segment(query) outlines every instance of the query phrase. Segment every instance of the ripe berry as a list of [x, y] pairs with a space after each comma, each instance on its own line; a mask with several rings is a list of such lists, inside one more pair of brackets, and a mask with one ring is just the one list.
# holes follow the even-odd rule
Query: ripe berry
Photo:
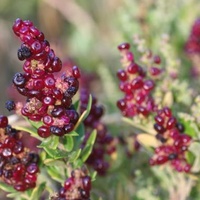
[[118, 69], [117, 75], [119, 79], [119, 80], [124, 81], [128, 80], [127, 79], [127, 75], [125, 71], [125, 70], [120, 69], [119, 71]]
[[37, 173], [39, 170], [39, 169], [36, 163], [32, 163], [27, 167], [26, 171], [30, 174], [32, 175]]
[[128, 67], [127, 71], [131, 74], [134, 74], [138, 72], [138, 65], [135, 63], [131, 63]]
[[62, 128], [55, 126], [51, 126], [50, 129], [50, 133], [51, 133], [57, 136], [62, 136], [66, 133], [65, 132]]
[[46, 138], [50, 136], [51, 135], [50, 132], [49, 127], [45, 126], [42, 126], [38, 128], [38, 132], [37, 130], [39, 136], [43, 138]]
[[13, 78], [13, 82], [15, 86], [20, 87], [24, 87], [24, 86], [26, 82], [26, 80], [24, 74], [20, 73], [16, 73]]
[[123, 43], [119, 45], [118, 44], [118, 48], [120, 51], [124, 50], [128, 50], [130, 48], [130, 44], [128, 43]]
[[0, 128], [5, 128], [8, 124], [8, 118], [6, 116], [0, 115]]
[[25, 46], [21, 47], [19, 50], [18, 48], [17, 56], [18, 54], [18, 59], [21, 60], [21, 61], [25, 59], [30, 58], [31, 54], [31, 52], [29, 48]]
[[11, 111], [15, 109], [15, 102], [11, 100], [7, 100], [9, 101], [6, 101], [6, 107], [8, 111]]
[[77, 66], [73, 66], [72, 71], [73, 76], [78, 79], [78, 77], [79, 79], [81, 75], [79, 70]]
[[161, 62], [161, 60], [159, 56], [157, 55], [156, 54], [153, 58], [155, 64], [160, 64]]
[[131, 83], [131, 88], [135, 90], [136, 89], [138, 89], [142, 87], [143, 86], [143, 82], [142, 77], [139, 76], [134, 79], [133, 80]]

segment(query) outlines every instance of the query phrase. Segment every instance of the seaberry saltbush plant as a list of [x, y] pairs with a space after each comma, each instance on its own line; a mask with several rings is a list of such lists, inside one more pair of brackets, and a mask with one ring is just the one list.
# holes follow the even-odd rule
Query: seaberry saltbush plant
[[[119, 84], [118, 91], [121, 97], [118, 101], [113, 103], [116, 109], [115, 115], [105, 115], [105, 109], [100, 103], [95, 94], [91, 94], [91, 79], [75, 65], [65, 67], [61, 60], [57, 56], [42, 32], [29, 20], [16, 19], [13, 25], [13, 31], [22, 43], [17, 52], [18, 59], [23, 62], [22, 70], [13, 76], [13, 84], [16, 91], [24, 97], [24, 101], [17, 102], [12, 100], [6, 101], [6, 107], [9, 111], [13, 111], [23, 123], [17, 123], [9, 124], [10, 117], [0, 115], [0, 188], [6, 192], [9, 198], [24, 200], [48, 199], [53, 200], [124, 199], [176, 199], [185, 200], [198, 194], [195, 190], [199, 185], [198, 176], [200, 171], [199, 110], [200, 106], [198, 92], [190, 88], [189, 81], [185, 82], [179, 78], [180, 63], [172, 56], [168, 37], [166, 34], [161, 40], [162, 48], [159, 55], [155, 55], [145, 44], [143, 39], [138, 36], [134, 37], [133, 44], [138, 48], [137, 55], [132, 52], [130, 43], [123, 43], [118, 46], [121, 57], [121, 68], [115, 73]], [[192, 29], [191, 35], [186, 45], [186, 50], [190, 58], [195, 48], [199, 48], [198, 36], [200, 28], [198, 19]], [[30, 138], [28, 142], [22, 137], [28, 134]], [[34, 148], [29, 144], [36, 140], [37, 144]], [[131, 162], [138, 163], [140, 171], [134, 166]], [[142, 183], [145, 189], [137, 188]], [[152, 189], [151, 184], [157, 185], [161, 185]], [[133, 176], [131, 171], [134, 167]], [[135, 185], [131, 185], [133, 181]]]

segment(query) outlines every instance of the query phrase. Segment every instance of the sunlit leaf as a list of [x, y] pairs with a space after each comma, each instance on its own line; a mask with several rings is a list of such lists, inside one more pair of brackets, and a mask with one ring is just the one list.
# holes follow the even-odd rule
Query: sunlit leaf
[[0, 183], [0, 189], [1, 189], [6, 192], [12, 193], [16, 193], [16, 190], [11, 186], [5, 183], [1, 182]]
[[155, 148], [159, 146], [159, 142], [154, 135], [147, 134], [145, 133], [140, 133], [142, 134], [138, 134], [137, 137], [138, 142], [142, 145], [146, 147], [153, 147]]
[[61, 182], [59, 183], [63, 183], [63, 179], [62, 172], [58, 170], [58, 169], [53, 166], [48, 166], [47, 168], [47, 172], [50, 176], [50, 177], [56, 181]]
[[197, 173], [195, 172], [199, 172], [200, 170], [200, 153], [199, 155], [200, 149], [200, 143], [198, 142], [194, 142], [189, 146], [189, 150], [195, 157], [194, 163], [193, 163], [191, 171]]
[[33, 127], [37, 129], [44, 124], [43, 123], [42, 121], [33, 121], [27, 118], [26, 119]]
[[91, 177], [91, 181], [95, 181], [96, 180], [97, 172], [98, 171], [94, 171], [90, 176]]
[[193, 164], [195, 160], [195, 155], [190, 151], [186, 151], [185, 153], [186, 159], [189, 164], [193, 165]]
[[34, 188], [30, 197], [30, 200], [33, 200], [40, 199], [45, 188], [46, 184], [44, 181], [43, 183], [42, 183], [38, 186]]
[[179, 120], [183, 125], [185, 129], [185, 130], [184, 132], [188, 135], [194, 138], [197, 137], [197, 133], [199, 132], [198, 127], [195, 122], [187, 120], [183, 118], [179, 118]]
[[41, 141], [44, 139], [40, 137], [37, 133], [37, 129], [36, 129], [33, 127], [23, 127], [19, 126], [21, 127], [17, 126], [12, 127], [16, 129], [17, 129], [17, 130], [26, 132], [31, 134], [31, 136], [36, 138]]
[[44, 164], [48, 166], [63, 166], [64, 164], [64, 162], [60, 160], [52, 159], [47, 159], [43, 161]]

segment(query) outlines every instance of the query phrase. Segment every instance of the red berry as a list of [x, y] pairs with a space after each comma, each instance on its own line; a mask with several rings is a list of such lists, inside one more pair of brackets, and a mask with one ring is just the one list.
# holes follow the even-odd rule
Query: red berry
[[123, 43], [119, 45], [118, 44], [118, 48], [120, 51], [124, 50], [128, 50], [130, 48], [130, 44], [128, 43]]
[[50, 132], [49, 127], [45, 126], [42, 126], [38, 128], [38, 132], [37, 130], [39, 136], [43, 138], [46, 138], [50, 136], [51, 135]]
[[128, 77], [125, 70], [120, 69], [119, 71], [118, 69], [117, 75], [119, 79], [119, 80], [124, 81], [126, 81]]
[[5, 128], [8, 124], [8, 118], [6, 116], [0, 115], [0, 128]]
[[73, 76], [78, 79], [78, 77], [79, 79], [81, 75], [78, 67], [77, 66], [73, 66], [72, 71]]
[[160, 64], [161, 62], [161, 60], [159, 56], [157, 55], [156, 54], [153, 58], [155, 64]]
[[143, 85], [143, 81], [142, 77], [138, 76], [140, 77], [137, 77], [134, 79], [133, 80], [131, 83], [131, 88], [135, 90], [136, 89], [138, 89], [142, 87]]
[[153, 89], [154, 87], [154, 82], [151, 80], [146, 80], [144, 83], [143, 88], [147, 91], [149, 91]]
[[27, 167], [26, 171], [30, 174], [32, 175], [37, 173], [39, 170], [39, 169], [36, 163], [32, 163]]
[[174, 117], [170, 117], [167, 122], [167, 127], [165, 128], [169, 129], [173, 129], [171, 128], [175, 127], [176, 123], [176, 118]]
[[128, 66], [127, 70], [130, 74], [134, 74], [138, 72], [138, 65], [136, 63], [132, 63]]

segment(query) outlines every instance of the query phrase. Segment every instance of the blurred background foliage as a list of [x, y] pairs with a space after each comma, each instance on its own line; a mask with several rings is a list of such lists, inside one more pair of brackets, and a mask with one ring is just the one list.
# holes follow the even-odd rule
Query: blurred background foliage
[[[92, 88], [96, 94], [107, 109], [106, 113], [110, 115], [113, 113], [118, 112], [115, 106], [115, 102], [120, 97], [115, 76], [116, 71], [120, 66], [117, 45], [125, 41], [132, 43], [134, 35], [141, 35], [145, 40], [147, 46], [157, 54], [163, 49], [160, 43], [162, 35], [169, 35], [172, 48], [173, 55], [181, 60], [181, 71], [183, 78], [188, 75], [191, 65], [184, 52], [184, 45], [186, 41], [193, 23], [196, 18], [200, 17], [200, 0], [103, 0], [81, 1], [83, 0], [21, 0], [17, 1], [9, 0], [0, 0], [0, 59], [1, 63], [0, 84], [1, 95], [0, 98], [0, 108], [1, 114], [8, 114], [4, 107], [5, 102], [8, 98], [8, 88], [10, 87], [14, 73], [21, 70], [22, 65], [17, 58], [17, 50], [19, 46], [19, 42], [14, 35], [12, 31], [12, 24], [16, 18], [29, 19], [45, 34], [52, 47], [63, 62], [71, 58], [83, 71], [97, 73], [99, 77], [98, 82], [99, 88]], [[152, 200], [160, 200], [169, 199], [166, 192], [167, 184], [164, 183], [160, 184], [160, 179], [153, 176], [154, 172], [148, 167], [147, 159], [147, 155], [143, 152], [136, 155], [131, 159], [124, 157], [124, 152], [119, 149], [119, 155], [106, 179], [101, 178], [94, 182], [93, 199], [98, 199], [97, 197], [102, 196], [102, 199], [122, 200], [130, 200], [128, 199], [141, 200], [145, 199]], [[193, 189], [191, 195], [193, 195], [190, 199], [199, 199], [199, 190]], [[111, 126], [110, 131], [115, 132], [117, 128]], [[118, 125], [119, 130], [123, 131], [123, 125]], [[136, 55], [137, 55], [136, 47], [133, 47]]]

